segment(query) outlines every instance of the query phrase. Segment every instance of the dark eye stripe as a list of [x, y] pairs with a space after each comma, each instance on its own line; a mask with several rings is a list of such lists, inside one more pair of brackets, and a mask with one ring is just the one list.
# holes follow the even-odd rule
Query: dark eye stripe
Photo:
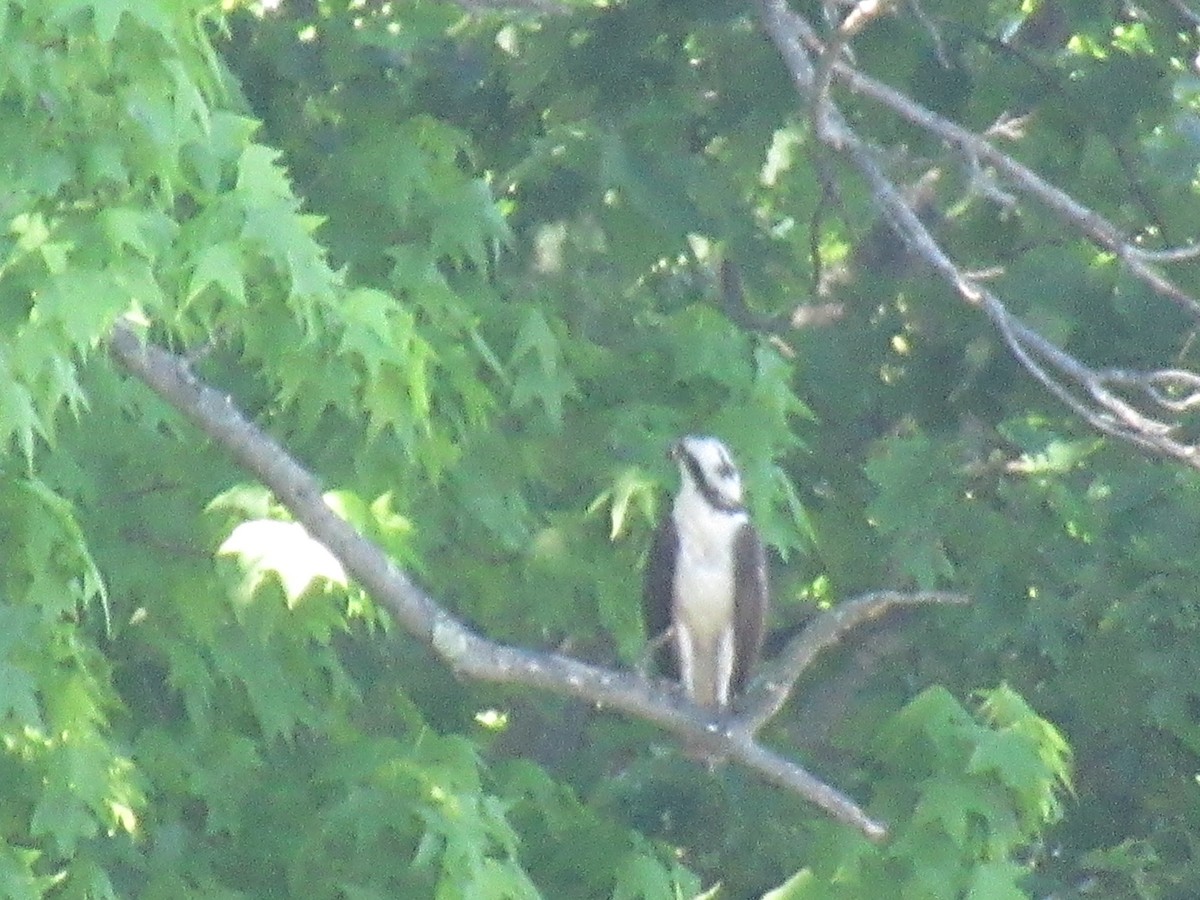
[[697, 459], [685, 449], [682, 455], [692, 479], [702, 490], [707, 486], [707, 480]]
[[[732, 511], [743, 509], [741, 503], [731, 503], [720, 496], [709, 482], [698, 460], [689, 452], [685, 449], [682, 453], [682, 457], [692, 479], [701, 493], [714, 508]], [[723, 479], [735, 476], [738, 472], [726, 456], [718, 465], [715, 475]]]

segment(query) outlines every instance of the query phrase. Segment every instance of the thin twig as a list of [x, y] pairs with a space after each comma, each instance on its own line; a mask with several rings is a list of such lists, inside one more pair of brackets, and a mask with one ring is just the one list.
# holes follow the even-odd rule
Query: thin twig
[[1097, 373], [1105, 382], [1137, 389], [1148, 396], [1157, 404], [1172, 411], [1181, 413], [1200, 405], [1200, 375], [1184, 370], [1161, 370], [1149, 373], [1116, 369], [1108, 369]]
[[935, 22], [923, 8], [919, 0], [908, 0], [908, 4], [917, 20], [928, 32], [933, 43], [935, 55], [940, 65], [945, 69], [951, 69], [951, 63], [941, 34]]

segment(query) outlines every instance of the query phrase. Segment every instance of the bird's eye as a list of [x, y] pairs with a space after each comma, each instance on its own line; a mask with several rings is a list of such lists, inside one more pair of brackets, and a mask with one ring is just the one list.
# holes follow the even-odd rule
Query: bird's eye
[[719, 478], [723, 480], [729, 480], [735, 477], [737, 473], [735, 468], [729, 462], [721, 462], [716, 469], [716, 473]]

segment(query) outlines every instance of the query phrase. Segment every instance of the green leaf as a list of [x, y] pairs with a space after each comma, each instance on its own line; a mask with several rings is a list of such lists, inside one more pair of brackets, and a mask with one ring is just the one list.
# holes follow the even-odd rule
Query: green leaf
[[600, 181], [619, 194], [623, 201], [665, 231], [672, 238], [678, 239], [690, 233], [696, 233], [703, 230], [699, 215], [688, 194], [686, 178], [680, 178], [680, 167], [686, 168], [686, 158], [657, 159], [631, 149], [622, 136], [610, 130], [603, 137], [600, 170]]
[[39, 639], [34, 632], [39, 617], [37, 611], [31, 607], [14, 606], [0, 601], [0, 723], [10, 716], [26, 728], [41, 729], [42, 719], [36, 696], [36, 682], [30, 673], [12, 661], [13, 653], [24, 647], [36, 646]]
[[511, 238], [507, 225], [491, 194], [490, 188], [484, 180], [476, 179], [440, 192], [439, 200], [440, 212], [434, 223], [430, 244], [437, 256], [444, 256], [460, 264], [469, 261], [480, 270], [486, 270], [497, 246]]
[[32, 460], [35, 438], [39, 436], [45, 437], [46, 433], [43, 424], [36, 411], [31, 394], [27, 388], [12, 377], [11, 372], [3, 371], [8, 367], [0, 346], [0, 440], [7, 446], [14, 441], [27, 460]]
[[281, 202], [286, 208], [294, 208], [298, 205], [285, 169], [277, 162], [282, 155], [280, 151], [257, 143], [250, 143], [244, 148], [238, 161], [236, 188], [245, 198], [250, 206], [274, 207]]
[[969, 713], [945, 687], [934, 685], [920, 693], [895, 715], [879, 736], [880, 754], [899, 763], [910, 761], [920, 766], [932, 761], [923, 755], [912, 756], [914, 747], [921, 748], [929, 737], [937, 744], [954, 745], [965, 736], [977, 734], [979, 729]]
[[279, 151], [256, 144], [248, 144], [238, 162], [237, 193], [244, 206], [244, 222], [240, 236], [261, 248], [272, 261], [277, 271], [289, 277], [292, 300], [300, 302], [298, 307], [307, 326], [312, 329], [310, 301], [329, 298], [338, 280], [325, 261], [323, 250], [311, 237], [321, 222], [319, 217], [299, 214], [299, 202], [293, 194], [285, 169], [277, 163]]
[[959, 778], [936, 776], [922, 786], [922, 795], [914, 811], [912, 823], [918, 826], [934, 826], [944, 832], [962, 851], [970, 851], [969, 828], [972, 823], [987, 822], [993, 817], [995, 810], [993, 799], [980, 789], [980, 785]]
[[91, 269], [79, 266], [51, 280], [39, 296], [36, 306], [36, 315], [56, 324], [76, 347], [88, 347], [100, 337], [106, 335], [111, 326], [129, 307], [133, 298], [128, 290], [127, 272], [116, 268]]
[[975, 871], [967, 896], [967, 900], [1028, 900], [1029, 895], [1018, 887], [1018, 883], [1026, 874], [1024, 868], [1012, 862], [999, 860], [982, 863]]
[[294, 667], [287, 665], [286, 648], [253, 638], [240, 628], [229, 628], [224, 631], [220, 644], [221, 653], [213, 659], [216, 668], [229, 682], [244, 687], [245, 696], [263, 737], [269, 740], [280, 737], [291, 738], [302, 725], [312, 726], [320, 717], [306, 693], [306, 683], [296, 678]]
[[612, 486], [601, 493], [589, 504], [587, 512], [590, 516], [606, 505], [610, 508], [610, 526], [609, 539], [615, 541], [623, 534], [631, 506], [636, 506], [643, 522], [653, 522], [656, 503], [657, 483], [638, 467], [630, 467], [621, 471]]
[[1065, 737], [1052, 723], [1042, 718], [1031, 708], [1023, 697], [1005, 683], [991, 690], [979, 692], [984, 700], [980, 712], [994, 728], [1010, 729], [1026, 738], [1036, 747], [1039, 756], [1056, 781], [1070, 790], [1071, 778], [1072, 751]]
[[642, 898], [669, 897], [673, 895], [670, 873], [659, 861], [641, 854], [633, 854], [618, 862], [616, 866], [616, 881], [612, 900], [638, 900]]
[[0, 893], [14, 900], [41, 900], [52, 887], [54, 880], [52, 876], [35, 874], [39, 861], [46, 854], [36, 849], [6, 845], [0, 847]]
[[206, 288], [213, 285], [220, 289], [225, 297], [244, 307], [246, 301], [245, 285], [242, 260], [237, 245], [227, 242], [206, 246], [200, 252], [195, 261], [187, 291], [187, 301], [192, 301]]
[[696, 379], [710, 379], [734, 389], [746, 389], [751, 384], [753, 375], [750, 344], [742, 333], [730, 327], [728, 321], [713, 309], [694, 305], [674, 316], [668, 324], [675, 352], [674, 365], [674, 376], [681, 381]]
[[519, 410], [535, 400], [540, 403], [552, 425], [557, 428], [563, 424], [564, 402], [569, 397], [578, 396], [577, 386], [563, 362], [560, 343], [549, 322], [539, 309], [531, 306], [525, 313], [508, 366], [513, 376], [512, 405]]
[[921, 589], [932, 589], [953, 579], [957, 573], [945, 547], [950, 524], [961, 509], [961, 497], [957, 494], [954, 479], [948, 477], [949, 461], [944, 450], [939, 452], [925, 434], [915, 434], [909, 437], [888, 439], [881, 452], [867, 464], [867, 475], [877, 487], [877, 496], [870, 508], [870, 514], [881, 533], [892, 540], [898, 562]]
[[114, 249], [120, 252], [129, 249], [147, 259], [154, 260], [166, 249], [178, 230], [174, 222], [158, 211], [127, 207], [112, 207], [103, 210], [99, 217], [100, 223]]
[[98, 833], [98, 824], [86, 805], [65, 785], [50, 788], [43, 792], [34, 809], [30, 821], [30, 833], [36, 837], [44, 836], [50, 838], [57, 852], [71, 855], [80, 841], [90, 839]]
[[762, 900], [813, 900], [821, 895], [816, 892], [821, 889], [811, 871], [807, 869], [801, 869], [777, 887], [763, 894]]

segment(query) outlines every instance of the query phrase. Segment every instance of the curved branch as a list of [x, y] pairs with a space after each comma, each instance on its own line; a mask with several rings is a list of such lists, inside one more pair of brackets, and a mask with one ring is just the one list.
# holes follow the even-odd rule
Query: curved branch
[[777, 659], [754, 683], [745, 701], [739, 705], [739, 715], [744, 717], [752, 731], [756, 731], [777, 714], [786, 702], [800, 676], [811, 666], [822, 651], [838, 643], [852, 630], [898, 607], [928, 604], [964, 604], [970, 601], [965, 595], [943, 592], [920, 592], [909, 594], [889, 591], [863, 595], [842, 603], [822, 613], [791, 641]]
[[1200, 257], [1200, 243], [1187, 246], [1155, 250], [1138, 249], [1136, 254], [1149, 263], [1188, 261]]
[[[230, 399], [194, 377], [185, 359], [140, 339], [126, 324], [115, 325], [109, 348], [120, 365], [151, 388], [270, 489], [314, 538], [324, 544], [350, 574], [414, 637], [432, 648], [455, 672], [479, 680], [526, 685], [617, 709], [652, 723], [713, 754], [739, 762], [768, 781], [788, 789], [874, 841], [886, 837], [886, 826], [866, 814], [854, 801], [794, 763], [754, 742], [753, 730], [744, 719], [724, 717], [693, 705], [666, 681], [647, 681], [635, 673], [604, 669], [559, 654], [512, 647], [483, 638], [441, 607], [383, 553], [326, 505], [316, 479], [269, 436], [242, 415]], [[830, 624], [824, 647], [846, 629]]]

